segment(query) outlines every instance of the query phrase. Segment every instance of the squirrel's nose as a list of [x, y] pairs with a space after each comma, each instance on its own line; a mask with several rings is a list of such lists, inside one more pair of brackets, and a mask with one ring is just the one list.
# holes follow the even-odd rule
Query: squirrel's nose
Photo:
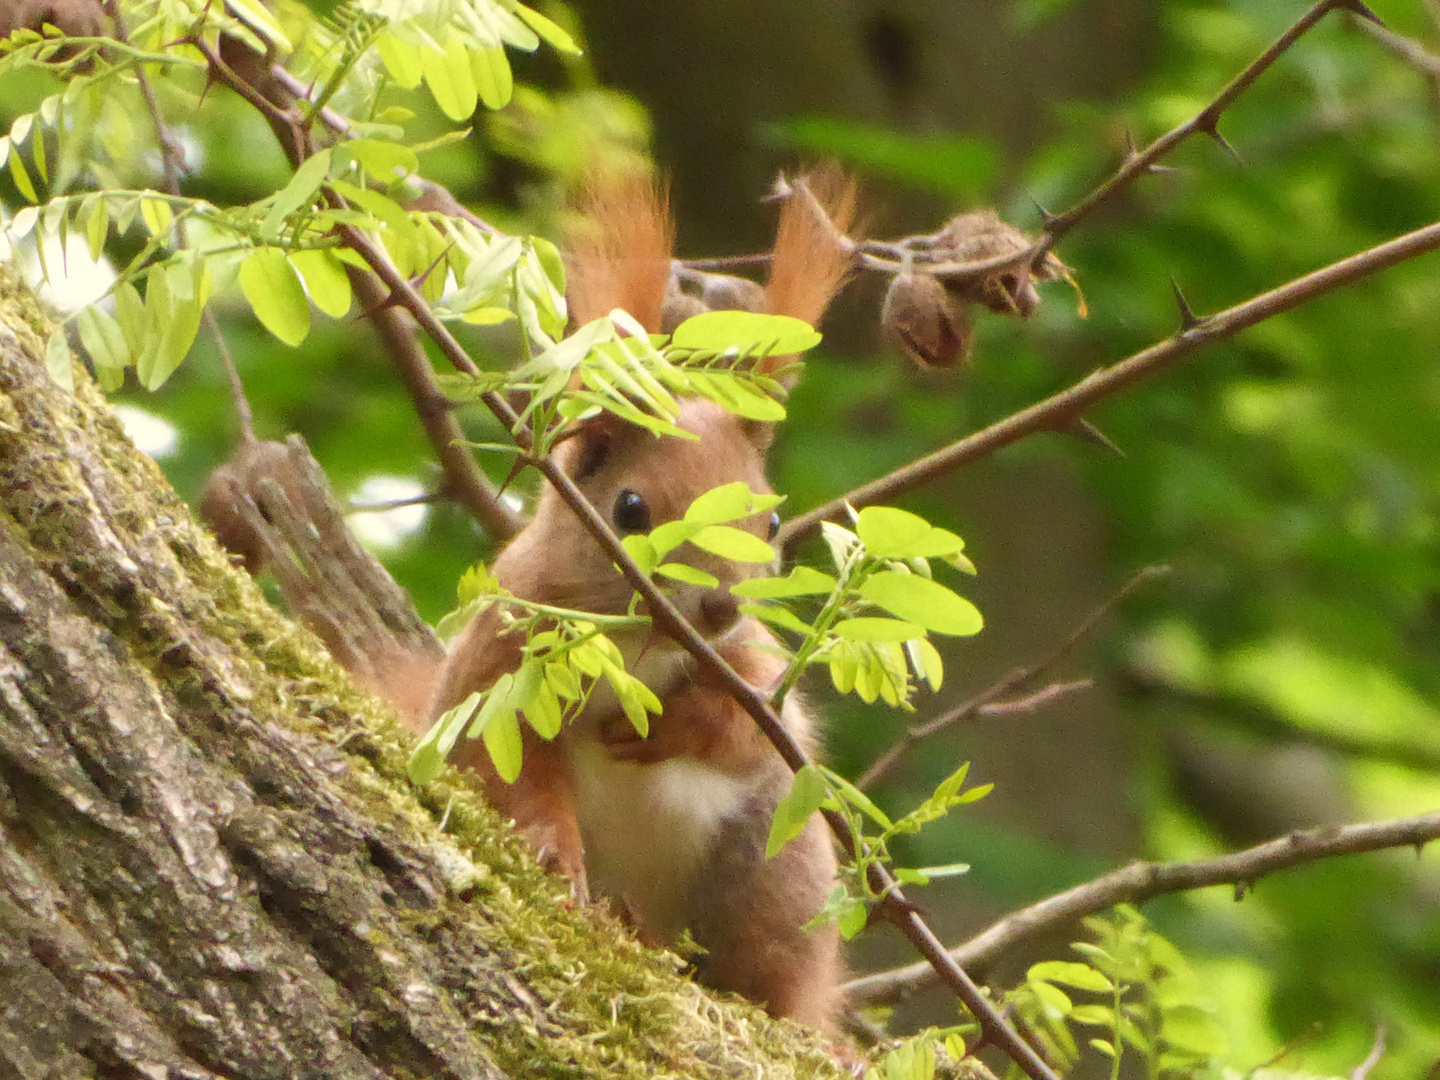
[[710, 589], [702, 596], [699, 604], [701, 628], [708, 636], [719, 636], [732, 627], [739, 618], [739, 602], [726, 588]]

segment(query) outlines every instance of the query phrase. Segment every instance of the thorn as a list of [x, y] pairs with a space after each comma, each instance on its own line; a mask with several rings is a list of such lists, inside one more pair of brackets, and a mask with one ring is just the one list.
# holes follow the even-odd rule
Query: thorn
[[1371, 22], [1385, 29], [1386, 23], [1362, 0], [1339, 0], [1334, 6], [1348, 11], [1353, 15]]
[[1197, 124], [1197, 129], [1208, 135], [1215, 141], [1239, 164], [1243, 166], [1245, 162], [1233, 145], [1219, 132], [1218, 126], [1219, 116], [1209, 117]]
[[1124, 134], [1126, 149], [1126, 161], [1131, 160], [1138, 156], [1138, 150], [1135, 144], [1131, 130], [1127, 127]]
[[1083, 441], [1093, 444], [1118, 456], [1124, 458], [1125, 454], [1113, 441], [1090, 422], [1082, 417], [1076, 416], [1071, 418], [1065, 425], [1058, 429], [1061, 433], [1073, 436]]
[[1180, 314], [1181, 334], [1185, 333], [1199, 325], [1202, 320], [1195, 314], [1174, 277], [1170, 278], [1174, 297]]
[[1029, 197], [1040, 218], [1042, 225], [1048, 227], [1051, 223], [1055, 221], [1057, 216], [1048, 211], [1032, 194]]
[[504, 494], [512, 482], [514, 482], [529, 462], [521, 456], [517, 456], [505, 478], [495, 491], [497, 497]]
[[1237, 902], [1242, 901], [1248, 894], [1252, 886], [1251, 882], [1240, 881], [1235, 883], [1234, 888], [1234, 900]]
[[356, 317], [357, 321], [368, 319], [379, 311], [391, 307], [405, 307], [403, 301], [397, 297], [395, 290], [391, 288], [386, 295], [369, 308], [360, 311]]
[[1158, 175], [1171, 174], [1178, 174], [1180, 170], [1174, 167], [1156, 164], [1151, 163], [1145, 167], [1145, 171], [1150, 174]]

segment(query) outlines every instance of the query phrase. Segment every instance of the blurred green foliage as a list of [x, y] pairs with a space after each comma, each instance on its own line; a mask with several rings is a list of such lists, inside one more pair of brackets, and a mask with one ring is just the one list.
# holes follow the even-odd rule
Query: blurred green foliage
[[[1304, 824], [1318, 804], [1326, 822], [1400, 815], [1440, 807], [1440, 271], [1432, 255], [1273, 320], [1098, 408], [1091, 419], [1126, 452], [1123, 463], [1061, 439], [1036, 438], [1006, 452], [1012, 460], [1078, 470], [1103, 522], [1115, 581], [1147, 562], [1174, 566], [1169, 584], [1124, 607], [1106, 642], [1123, 698], [1133, 778], [1127, 792], [1143, 825], [1146, 858], [1191, 858], [1261, 839], [1273, 823]], [[1174, 331], [1173, 277], [1198, 312], [1213, 311], [1440, 216], [1440, 118], [1436, 84], [1333, 15], [1256, 84], [1220, 124], [1242, 161], [1202, 138], [1186, 143], [1170, 161], [1177, 173], [1142, 179], [1119, 204], [1066, 240], [1058, 252], [1079, 273], [1092, 315], [1084, 320], [1058, 288], [1032, 321], [983, 319], [963, 395], [937, 393], [894, 364], [817, 356], [782, 436], [777, 484], [794, 510], [810, 506], [1044, 396]], [[1253, 1067], [1288, 1042], [1304, 1042], [1287, 1063], [1339, 1076], [1363, 1060], [1379, 1025], [1390, 1031], [1390, 1050], [1371, 1080], [1421, 1077], [1440, 1056], [1440, 877], [1433, 859], [1394, 853], [1338, 861], [1268, 879], [1240, 905], [1215, 889], [1146, 909], [1211, 991], [1237, 1067]], [[1012, 222], [1035, 224], [1034, 201], [1061, 210], [1085, 194], [1123, 154], [1128, 131], [1140, 145], [1191, 116], [1304, 8], [1271, 0], [1171, 0], [1153, 12], [1159, 29], [1146, 74], [1121, 107], [1074, 100], [1050, 104], [1048, 139], [1019, 163], [976, 136], [900, 133], [840, 116], [792, 116], [755, 135], [799, 152], [833, 152], [876, 181], [908, 184], [949, 199], [994, 201]], [[301, 353], [280, 349], [237, 304], [223, 321], [264, 438], [302, 431], [342, 496], [381, 476], [433, 490], [439, 479], [412, 407], [361, 321], [317, 322]], [[599, 85], [585, 58], [515, 57], [517, 92], [506, 109], [476, 118], [477, 137], [424, 154], [424, 171], [500, 227], [557, 234], [565, 199], [596, 148], [643, 153], [650, 135], [644, 105]], [[263, 120], [231, 95], [163, 99], [191, 160], [186, 192], [224, 203], [256, 199], [285, 181], [285, 163]], [[903, 856], [913, 864], [975, 861], [966, 885], [1014, 905], [1098, 873], [1106, 860], [1038, 836], [988, 831], [959, 822]], [[127, 388], [115, 398], [169, 422], [179, 435], [161, 463], [189, 498], [234, 445], [236, 421], [214, 349], [205, 337], [159, 396]], [[492, 546], [459, 508], [439, 502], [382, 548], [389, 565], [431, 619], [452, 607], [459, 573]], [[138, 111], [110, 152], [125, 184], [158, 186], [155, 142]], [[847, 769], [860, 767], [895, 734], [846, 709], [832, 736], [833, 756]], [[1440, 52], [1440, 27], [1427, 0], [1376, 3], [1389, 25]], [[1285, 804], [1287, 752], [1314, 748], [1321, 762], [1304, 808]], [[0, 82], [0, 121], [31, 108], [53, 87], [32, 75]], [[483, 367], [507, 362], [516, 345], [502, 333], [475, 330], [468, 340]], [[1034, 0], [1013, 7], [1017, 29], [1038, 26], [1084, 4]], [[397, 93], [418, 114], [407, 129], [419, 141], [449, 129], [437, 110]], [[1240, 762], [1241, 807], [1225, 803], [1214, 761]], [[890, 421], [856, 439], [856, 417], [882, 401]], [[478, 409], [463, 417], [472, 438], [491, 441], [499, 433]], [[954, 768], [938, 754], [916, 788]], [[555, 4], [543, 10], [579, 36], [573, 17]], [[483, 461], [498, 480], [509, 461]], [[985, 862], [1008, 870], [986, 881]]]

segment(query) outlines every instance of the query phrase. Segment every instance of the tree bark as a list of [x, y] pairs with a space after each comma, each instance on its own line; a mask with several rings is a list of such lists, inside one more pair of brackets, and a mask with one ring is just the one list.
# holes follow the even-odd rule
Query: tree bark
[[198, 526], [153, 463], [134, 450], [79, 364], [73, 396], [50, 381], [42, 360], [49, 327], [32, 299], [0, 268], [0, 1066], [18, 1077], [246, 1077], [812, 1076], [839, 1075], [813, 1034], [743, 1003], [718, 1001], [678, 975], [675, 957], [642, 948], [599, 911], [575, 909], [559, 880], [540, 870], [463, 776], [451, 773], [420, 791], [404, 778], [409, 739], [383, 706], [355, 688], [309, 633], [282, 618]]

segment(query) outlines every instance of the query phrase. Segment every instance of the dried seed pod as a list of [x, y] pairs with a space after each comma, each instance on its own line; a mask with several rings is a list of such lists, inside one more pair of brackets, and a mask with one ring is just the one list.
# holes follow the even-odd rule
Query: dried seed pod
[[[992, 208], [982, 208], [954, 216], [936, 237], [935, 251], [954, 262], [974, 262], [1023, 253], [1034, 242], [1025, 233], [1004, 222]], [[1029, 267], [1023, 263], [983, 277], [952, 278], [946, 281], [946, 287], [957, 299], [980, 303], [998, 314], [1016, 313], [1024, 317], [1031, 315], [1040, 302]], [[1041, 275], [1041, 280], [1052, 280], [1054, 275]]]
[[887, 291], [882, 309], [882, 326], [893, 342], [916, 364], [923, 367], [952, 367], [968, 359], [971, 345], [973, 325], [966, 307], [932, 276], [921, 273], [900, 273], [893, 278]]

